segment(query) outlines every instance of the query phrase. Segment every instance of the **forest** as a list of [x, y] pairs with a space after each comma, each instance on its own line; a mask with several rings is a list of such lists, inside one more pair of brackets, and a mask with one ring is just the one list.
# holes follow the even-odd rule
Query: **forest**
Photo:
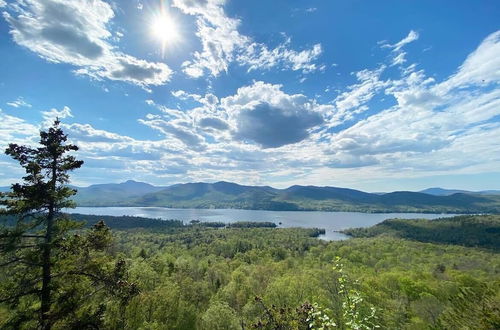
[[[446, 241], [427, 243], [425, 238], [403, 238], [387, 235], [330, 242], [316, 240], [313, 229], [253, 228], [228, 227], [220, 229], [197, 225], [180, 226], [175, 222], [165, 222], [165, 227], [139, 226], [141, 220], [130, 217], [116, 218], [106, 217], [109, 223], [122, 224], [112, 229], [111, 243], [99, 254], [111, 269], [118, 259], [126, 263], [127, 281], [137, 287], [137, 292], [125, 301], [87, 279], [73, 288], [80, 299], [69, 315], [54, 323], [54, 329], [78, 328], [85, 321], [104, 329], [305, 329], [309, 319], [332, 329], [423, 329], [427, 328], [444, 329], [496, 329], [500, 324], [500, 275], [500, 255], [489, 249], [460, 246]], [[16, 308], [3, 303], [0, 314], [0, 324], [7, 328], [35, 302], [27, 299], [20, 301]], [[467, 220], [480, 228], [484, 222], [499, 229], [500, 217], [485, 216], [450, 218], [449, 222]], [[2, 275], [2, 293], [9, 289], [10, 281]], [[79, 220], [87, 220], [95, 225], [96, 217], [79, 215]], [[94, 230], [81, 228], [78, 233], [83, 237]], [[36, 320], [24, 324], [25, 329], [33, 328]], [[416, 220], [398, 220], [412, 224]]]
[[388, 219], [372, 227], [366, 228], [354, 228], [343, 230], [342, 233], [356, 237], [373, 237], [381, 235], [387, 235], [414, 240], [425, 242], [444, 243], [475, 247], [487, 248], [496, 252], [500, 252], [500, 216], [496, 215], [483, 215], [481, 216], [457, 216], [450, 218], [444, 218], [427, 221], [423, 219], [410, 220], [406, 219]]

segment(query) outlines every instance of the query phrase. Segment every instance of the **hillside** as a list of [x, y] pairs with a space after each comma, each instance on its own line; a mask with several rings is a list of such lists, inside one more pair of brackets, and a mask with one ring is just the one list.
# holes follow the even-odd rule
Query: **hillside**
[[146, 183], [129, 180], [125, 182], [117, 184], [98, 184], [87, 187], [75, 187], [78, 192], [75, 198], [78, 205], [106, 206], [120, 204], [124, 201], [140, 197], [145, 194], [159, 191], [165, 188], [163, 187], [157, 187]]
[[500, 195], [480, 195], [457, 193], [451, 195], [439, 196], [416, 192], [408, 192], [402, 191], [383, 194], [368, 193], [352, 189], [332, 187], [304, 186], [297, 185], [284, 189], [277, 189], [267, 186], [248, 186], [227, 182], [178, 184], [167, 187], [158, 187], [143, 183], [128, 180], [126, 183], [94, 185], [84, 188], [78, 188], [78, 193], [75, 197], [78, 206], [147, 206], [181, 208], [225, 208], [275, 210], [310, 210], [333, 211], [386, 212], [466, 213], [500, 213]]
[[500, 251], [500, 215], [484, 215], [482, 216], [458, 216], [450, 218], [443, 218], [434, 220], [418, 219], [389, 219], [369, 228], [354, 228], [341, 231], [345, 234], [355, 237], [361, 237], [365, 238], [383, 235], [388, 235], [400, 238], [409, 239], [424, 242], [440, 243], [487, 248], [496, 251]]

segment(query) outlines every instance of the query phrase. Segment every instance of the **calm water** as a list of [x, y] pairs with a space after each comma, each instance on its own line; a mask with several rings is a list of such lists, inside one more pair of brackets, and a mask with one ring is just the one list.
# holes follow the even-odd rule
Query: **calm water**
[[449, 214], [388, 213], [381, 213], [333, 212], [305, 211], [274, 211], [252, 210], [224, 209], [176, 209], [157, 207], [78, 207], [69, 211], [73, 213], [120, 216], [126, 215], [131, 216], [137, 216], [153, 218], [182, 220], [186, 223], [192, 220], [198, 220], [206, 222], [220, 222], [229, 223], [237, 221], [252, 221], [281, 223], [280, 227], [324, 228], [327, 233], [320, 238], [327, 240], [341, 240], [348, 237], [335, 231], [353, 227], [369, 227], [389, 218], [419, 218], [432, 219], [442, 217], [454, 216]]

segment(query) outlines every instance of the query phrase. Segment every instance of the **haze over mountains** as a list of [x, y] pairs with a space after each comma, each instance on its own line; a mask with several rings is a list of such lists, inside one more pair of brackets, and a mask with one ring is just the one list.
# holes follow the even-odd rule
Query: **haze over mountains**
[[190, 208], [231, 208], [277, 210], [310, 210], [384, 212], [449, 212], [464, 213], [473, 212], [477, 213], [496, 212], [500, 211], [500, 195], [493, 195], [499, 191], [492, 191], [489, 196], [482, 192], [476, 193], [465, 191], [458, 191], [435, 188], [428, 189], [422, 192], [408, 192], [404, 191], [381, 194], [369, 193], [347, 188], [307, 186], [295, 185], [285, 189], [278, 189], [267, 186], [246, 186], [228, 182], [175, 184], [171, 186], [163, 187], [154, 186], [146, 183], [131, 180], [118, 184], [100, 184], [87, 187], [78, 187], [78, 194], [74, 197], [79, 206], [148, 206]]
[[451, 189], [445, 189], [437, 187], [433, 188], [429, 188], [421, 191], [419, 192], [438, 196], [446, 196], [451, 195], [457, 193], [475, 194], [478, 195], [498, 195], [500, 194], [500, 190], [494, 190], [472, 191], [463, 190]]

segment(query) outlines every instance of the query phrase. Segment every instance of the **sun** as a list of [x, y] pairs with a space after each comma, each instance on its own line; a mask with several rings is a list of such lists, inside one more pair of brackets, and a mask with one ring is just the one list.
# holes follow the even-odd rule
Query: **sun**
[[163, 49], [167, 46], [172, 44], [178, 41], [180, 37], [177, 24], [172, 16], [165, 12], [162, 13], [153, 17], [150, 28], [152, 36], [162, 44]]

